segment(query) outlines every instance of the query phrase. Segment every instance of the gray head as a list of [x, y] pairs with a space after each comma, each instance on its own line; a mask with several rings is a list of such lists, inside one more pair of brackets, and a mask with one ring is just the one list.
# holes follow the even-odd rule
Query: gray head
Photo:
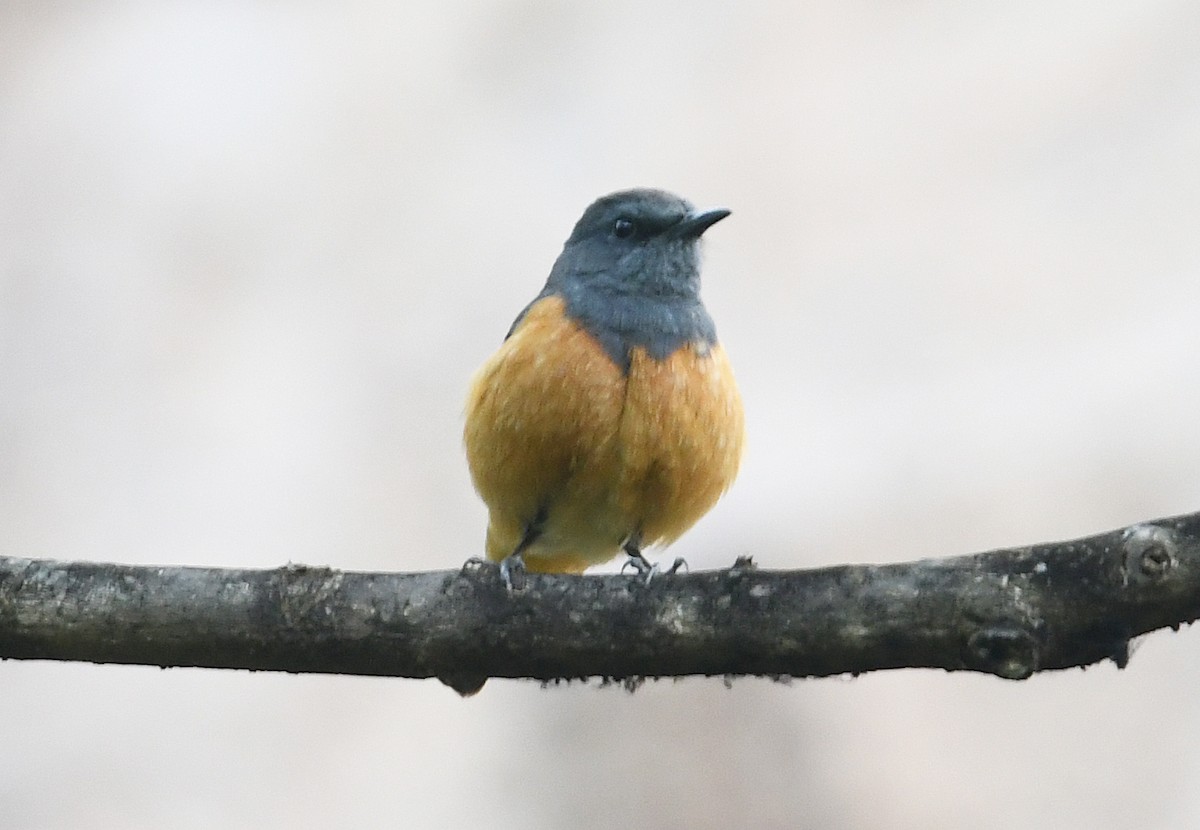
[[731, 213], [724, 209], [697, 211], [686, 200], [661, 190], [634, 189], [603, 196], [587, 208], [565, 244], [538, 299], [558, 295], [565, 300], [567, 313], [597, 339], [616, 363], [628, 369], [631, 350], [639, 345], [660, 361], [688, 342], [709, 346], [716, 342], [715, 327], [699, 299], [700, 237], [708, 227]]

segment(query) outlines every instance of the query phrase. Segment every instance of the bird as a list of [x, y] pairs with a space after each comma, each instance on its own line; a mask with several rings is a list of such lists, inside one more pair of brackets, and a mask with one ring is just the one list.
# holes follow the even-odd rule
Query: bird
[[621, 555], [648, 580], [658, 571], [642, 553], [645, 547], [672, 543], [712, 508], [736, 478], [744, 445], [744, 407], [732, 368], [700, 295], [701, 235], [732, 212], [723, 208], [696, 210], [689, 201], [660, 189], [638, 188], [611, 193], [594, 201], [576, 223], [539, 294], [517, 316], [500, 347], [472, 377], [466, 405], [463, 438], [472, 483], [489, 510], [485, 548], [511, 593], [518, 572], [577, 573]]

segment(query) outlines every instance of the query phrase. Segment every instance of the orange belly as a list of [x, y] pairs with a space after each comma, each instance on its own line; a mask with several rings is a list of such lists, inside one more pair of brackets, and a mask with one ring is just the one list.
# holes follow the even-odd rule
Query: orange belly
[[728, 360], [719, 345], [687, 344], [660, 362], [636, 347], [626, 375], [587, 332], [563, 314], [563, 300], [551, 296], [534, 305], [512, 334], [475, 377], [468, 399], [464, 437], [473, 482], [489, 509], [486, 555], [497, 562], [514, 551], [531, 523], [541, 518], [541, 533], [524, 553], [525, 564], [532, 571], [577, 572], [618, 555], [627, 539], [636, 538], [646, 545], [672, 542], [707, 512], [735, 479], [743, 442], [743, 409]]

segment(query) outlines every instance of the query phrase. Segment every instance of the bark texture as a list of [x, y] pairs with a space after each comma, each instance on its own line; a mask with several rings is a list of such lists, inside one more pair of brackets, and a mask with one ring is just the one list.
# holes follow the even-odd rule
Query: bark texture
[[1088, 665], [1107, 658], [1124, 667], [1131, 637], [1200, 618], [1200, 513], [1134, 525], [1086, 538], [958, 557], [882, 565], [851, 565], [792, 571], [761, 570], [744, 561], [724, 570], [656, 576], [651, 582], [631, 575], [559, 576], [528, 574], [521, 589], [508, 594], [493, 565], [469, 564], [460, 570], [417, 573], [363, 573], [293, 565], [270, 570], [138, 566], [0, 557], [0, 658], [35, 659], [437, 678], [468, 695], [493, 676], [547, 681], [600, 676], [634, 685], [640, 678], [691, 675], [811, 677], [905, 667], [972, 670], [1020, 680], [1038, 671]]

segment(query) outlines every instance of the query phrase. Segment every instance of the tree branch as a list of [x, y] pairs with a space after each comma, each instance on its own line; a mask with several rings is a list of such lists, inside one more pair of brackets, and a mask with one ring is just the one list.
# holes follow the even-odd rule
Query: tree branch
[[635, 684], [642, 677], [697, 675], [808, 677], [906, 667], [980, 671], [1018, 680], [1042, 670], [1088, 665], [1108, 658], [1125, 667], [1130, 637], [1200, 618], [1200, 513], [1135, 525], [1079, 540], [888, 565], [841, 566], [797, 571], [763, 571], [741, 561], [730, 569], [655, 577], [527, 575], [525, 587], [509, 595], [492, 565], [425, 573], [362, 573], [292, 565], [272, 570], [154, 567], [0, 557], [0, 657], [223, 668], [438, 678], [467, 695], [492, 676], [550, 680], [598, 676]]

